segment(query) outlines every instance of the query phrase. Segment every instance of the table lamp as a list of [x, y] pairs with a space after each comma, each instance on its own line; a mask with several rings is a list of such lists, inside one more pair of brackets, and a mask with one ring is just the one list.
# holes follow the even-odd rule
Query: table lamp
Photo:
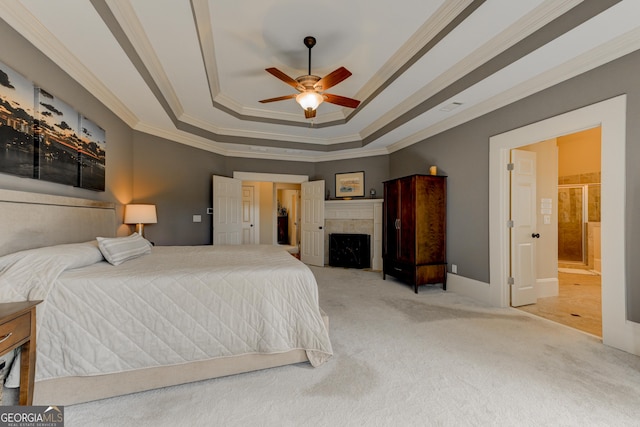
[[126, 205], [124, 223], [129, 224], [136, 224], [136, 229], [135, 231], [143, 237], [144, 224], [152, 224], [157, 223], [156, 205], [151, 204], [130, 204]]

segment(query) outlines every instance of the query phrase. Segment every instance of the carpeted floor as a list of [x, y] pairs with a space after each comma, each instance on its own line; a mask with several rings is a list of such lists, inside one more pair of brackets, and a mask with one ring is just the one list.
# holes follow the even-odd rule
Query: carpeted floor
[[419, 294], [392, 278], [382, 281], [380, 273], [348, 269], [312, 268], [319, 283], [321, 306], [330, 316], [330, 329], [335, 355], [327, 364], [315, 369], [306, 363], [184, 385], [65, 407], [65, 426], [439, 426], [637, 426], [640, 422], [640, 358], [602, 345], [596, 338], [513, 309], [495, 309], [434, 287], [421, 287]]

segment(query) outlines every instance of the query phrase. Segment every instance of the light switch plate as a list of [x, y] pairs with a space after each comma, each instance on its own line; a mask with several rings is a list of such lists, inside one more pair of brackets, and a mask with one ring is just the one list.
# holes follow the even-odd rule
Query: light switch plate
[[201, 215], [193, 215], [193, 221], [194, 223], [198, 223], [202, 221]]

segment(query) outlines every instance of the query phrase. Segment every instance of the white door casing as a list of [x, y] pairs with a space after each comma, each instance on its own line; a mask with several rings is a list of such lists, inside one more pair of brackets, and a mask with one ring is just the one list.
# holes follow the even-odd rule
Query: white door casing
[[509, 306], [509, 286], [507, 282], [509, 271], [509, 237], [504, 225], [509, 216], [508, 187], [508, 174], [503, 165], [507, 162], [510, 149], [516, 148], [594, 127], [601, 126], [602, 182], [601, 211], [602, 291], [602, 313], [603, 343], [640, 356], [640, 324], [627, 320], [625, 225], [626, 159], [626, 140], [627, 96], [621, 95], [616, 97], [581, 108], [494, 136], [490, 137], [490, 204], [489, 226], [490, 232], [490, 282], [486, 300], [491, 304], [504, 307]]
[[236, 179], [213, 175], [213, 245], [236, 244], [242, 244], [242, 222], [241, 218], [242, 194], [242, 181]]
[[324, 204], [325, 184], [323, 180], [320, 181], [304, 182], [301, 185], [301, 219], [301, 261], [307, 264], [319, 266], [324, 266]]
[[537, 298], [536, 287], [536, 235], [536, 206], [536, 153], [527, 151], [513, 149], [511, 153], [511, 163], [513, 167], [511, 171], [511, 220], [514, 224], [511, 228], [511, 276], [513, 280], [511, 287], [511, 305], [515, 307], [536, 303]]

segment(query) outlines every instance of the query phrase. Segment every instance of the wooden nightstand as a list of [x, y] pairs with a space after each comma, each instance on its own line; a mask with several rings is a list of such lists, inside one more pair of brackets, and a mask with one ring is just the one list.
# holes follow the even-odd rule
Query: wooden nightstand
[[42, 301], [24, 301], [26, 302], [4, 303], [0, 303], [0, 356], [21, 346], [23, 346], [21, 353], [19, 405], [32, 405], [33, 397], [33, 389], [35, 374], [36, 344], [36, 305]]

